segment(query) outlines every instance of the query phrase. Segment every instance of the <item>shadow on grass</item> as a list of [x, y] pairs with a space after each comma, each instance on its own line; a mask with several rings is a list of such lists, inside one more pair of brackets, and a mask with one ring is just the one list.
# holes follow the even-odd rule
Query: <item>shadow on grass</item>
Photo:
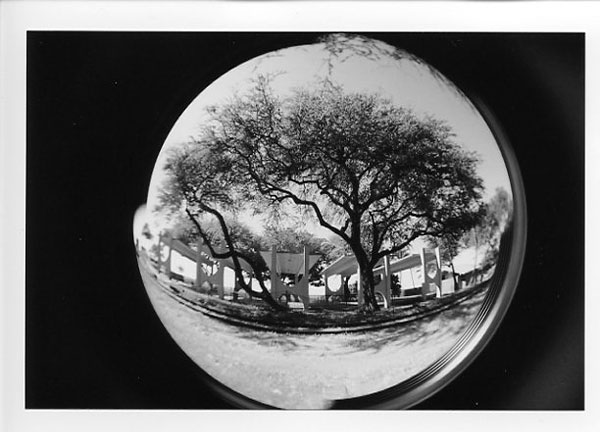
[[345, 354], [358, 353], [377, 353], [385, 348], [393, 347], [399, 349], [415, 344], [431, 344], [442, 340], [457, 339], [462, 335], [480, 306], [485, 296], [483, 292], [459, 304], [436, 314], [410, 322], [380, 329], [368, 330], [350, 333], [315, 334], [298, 336], [297, 334], [290, 334], [256, 330], [240, 327], [233, 329], [238, 337], [251, 341], [263, 346], [291, 352], [306, 349], [319, 349], [324, 354], [330, 354], [341, 353]]
[[438, 338], [459, 338], [465, 331], [483, 301], [485, 292], [481, 292], [462, 303], [433, 315], [428, 316], [418, 320], [403, 324], [378, 330], [364, 332], [364, 337], [358, 337], [348, 340], [348, 345], [358, 351], [365, 351], [370, 350], [377, 352], [391, 344], [400, 348], [411, 344], [426, 343], [431, 343]]

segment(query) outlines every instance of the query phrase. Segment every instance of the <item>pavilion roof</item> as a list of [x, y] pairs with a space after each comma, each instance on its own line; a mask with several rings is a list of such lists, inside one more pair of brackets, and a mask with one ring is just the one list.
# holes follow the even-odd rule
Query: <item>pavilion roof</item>
[[[358, 263], [353, 253], [339, 258], [320, 272], [320, 275], [327, 277], [338, 274], [344, 276], [355, 274], [358, 270]], [[413, 254], [406, 257], [390, 262], [390, 272], [393, 273], [415, 267], [421, 264], [421, 256], [418, 254]], [[378, 273], [383, 271], [383, 260], [380, 260], [375, 267], [374, 272]]]
[[[276, 265], [275, 271], [279, 274], [290, 274], [303, 275], [304, 271], [304, 253], [293, 253], [277, 252]], [[271, 266], [271, 251], [260, 251], [263, 258], [269, 267]], [[311, 269], [317, 262], [321, 256], [319, 255], [309, 255], [309, 269]]]

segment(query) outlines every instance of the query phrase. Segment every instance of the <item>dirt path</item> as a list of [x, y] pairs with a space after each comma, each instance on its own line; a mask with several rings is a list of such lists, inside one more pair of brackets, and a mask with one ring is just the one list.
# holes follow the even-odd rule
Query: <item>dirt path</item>
[[167, 295], [151, 276], [142, 269], [142, 274], [150, 299], [167, 330], [187, 354], [208, 373], [226, 386], [253, 399], [276, 407], [304, 409], [327, 408], [333, 400], [361, 396], [391, 387], [416, 374], [443, 355], [464, 331], [477, 311], [485, 295], [485, 291], [449, 310], [405, 325], [367, 332], [311, 335], [272, 333], [233, 326], [191, 310]]

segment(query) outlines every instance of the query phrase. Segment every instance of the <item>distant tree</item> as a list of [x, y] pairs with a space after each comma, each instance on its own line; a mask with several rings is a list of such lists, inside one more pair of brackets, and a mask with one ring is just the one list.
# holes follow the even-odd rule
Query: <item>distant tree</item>
[[161, 261], [160, 260], [160, 250], [158, 244], [154, 243], [156, 244], [152, 244], [149, 251], [151, 259], [155, 260], [157, 262]]
[[495, 264], [498, 258], [501, 236], [505, 228], [512, 218], [513, 205], [512, 200], [508, 192], [503, 188], [497, 188], [494, 195], [484, 207], [483, 217], [478, 224], [466, 233], [462, 240], [464, 246], [474, 248], [474, 276], [477, 272], [477, 267], [481, 257], [480, 253], [483, 252], [482, 269], [488, 268]]
[[[261, 236], [255, 233], [242, 223], [235, 219], [228, 216], [225, 219], [232, 242], [236, 249], [244, 252], [248, 255], [259, 255], [261, 250], [266, 250], [265, 241]], [[191, 247], [196, 247], [200, 235], [197, 226], [186, 213], [181, 213], [175, 217], [170, 227], [171, 235], [182, 242]], [[207, 238], [209, 238], [212, 245], [216, 245], [220, 247], [225, 247], [225, 241], [219, 221], [212, 218], [204, 218], [202, 222], [203, 231]], [[263, 262], [256, 263], [261, 267], [262, 271], [267, 271]], [[260, 261], [257, 257], [252, 259]]]
[[401, 286], [400, 277], [398, 274], [394, 273], [391, 276], [391, 295], [397, 297], [401, 295]]
[[488, 246], [484, 260], [487, 267], [493, 265], [498, 259], [500, 247], [500, 240], [503, 232], [507, 225], [512, 219], [513, 205], [511, 197], [505, 189], [501, 188], [497, 188], [494, 195], [486, 207], [486, 216], [484, 220], [485, 226], [484, 239]]
[[152, 241], [153, 235], [148, 224], [149, 223], [145, 223], [142, 229], [142, 230], [141, 234], [147, 239]]
[[278, 251], [292, 253], [302, 253], [305, 246], [307, 246], [312, 249], [319, 248], [321, 240], [314, 237], [312, 234], [305, 230], [301, 229], [296, 229], [292, 227], [281, 227], [270, 225], [268, 225], [263, 236], [263, 241], [267, 247], [267, 249], [271, 249], [271, 246], [275, 246]]
[[199, 235], [196, 227], [186, 214], [183, 213], [179, 214], [175, 214], [173, 219], [170, 224], [169, 229], [170, 233], [173, 238], [178, 240], [189, 246], [195, 246], [198, 240]]
[[196, 142], [198, 155], [217, 157], [222, 169], [228, 170], [238, 183], [244, 185], [246, 202], [272, 206], [291, 203], [311, 213], [321, 225], [345, 241], [356, 257], [360, 270], [366, 310], [378, 310], [374, 289], [374, 267], [383, 256], [399, 252], [421, 236], [440, 237], [449, 233], [462, 232], [477, 224], [480, 217], [482, 182], [476, 171], [478, 160], [475, 154], [464, 151], [454, 140], [450, 126], [430, 117], [420, 118], [410, 111], [376, 95], [348, 93], [328, 83], [317, 89], [300, 89], [292, 96], [282, 100], [272, 93], [268, 77], [259, 77], [249, 94], [235, 98], [230, 102], [211, 108], [212, 122]]

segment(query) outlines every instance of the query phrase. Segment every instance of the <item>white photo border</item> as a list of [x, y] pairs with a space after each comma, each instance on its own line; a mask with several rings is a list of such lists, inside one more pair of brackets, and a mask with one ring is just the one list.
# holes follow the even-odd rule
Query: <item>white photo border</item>
[[[591, 272], [600, 257], [593, 243], [600, 237], [597, 223], [600, 196], [593, 187], [600, 185], [600, 170], [595, 166], [600, 160], [600, 122], [591, 120], [600, 118], [600, 6], [593, 2], [318, 2], [250, 2], [132, 1], [0, 1], [0, 122], [0, 219], [2, 227], [0, 232], [1, 332], [0, 428], [7, 431], [124, 430], [190, 430], [205, 429], [259, 431], [284, 427], [289, 431], [304, 430], [311, 425], [321, 425], [329, 431], [343, 431], [399, 427], [421, 432], [442, 426], [445, 430], [478, 431], [502, 431], [515, 426], [520, 430], [598, 430], [600, 399], [599, 383], [598, 316], [595, 306], [600, 303], [600, 292]], [[406, 31], [491, 32], [584, 32], [586, 36], [586, 247], [586, 265], [585, 410], [580, 412], [344, 412], [160, 411], [26, 410], [24, 406], [25, 202], [26, 34], [28, 30], [215, 31]]]

